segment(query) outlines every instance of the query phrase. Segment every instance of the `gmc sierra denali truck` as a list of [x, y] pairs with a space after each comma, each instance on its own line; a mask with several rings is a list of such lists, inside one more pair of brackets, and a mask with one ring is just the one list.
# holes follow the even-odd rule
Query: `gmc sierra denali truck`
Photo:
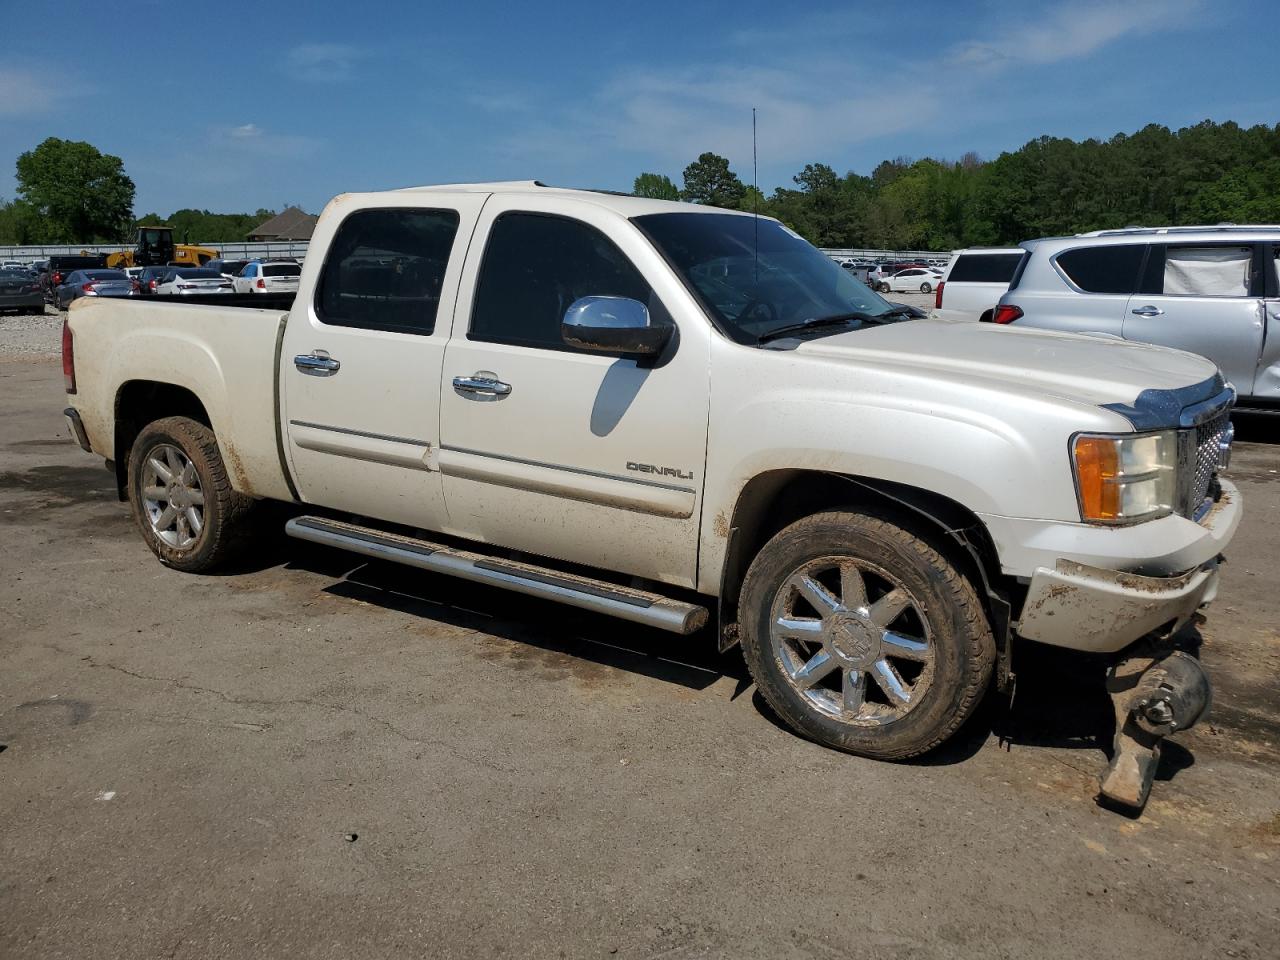
[[301, 503], [286, 528], [293, 537], [549, 599], [686, 635], [709, 625], [723, 649], [738, 643], [765, 699], [795, 731], [837, 749], [881, 759], [913, 757], [942, 743], [963, 723], [992, 684], [1008, 687], [1015, 638], [1107, 656], [1117, 718], [1116, 749], [1101, 795], [1130, 807], [1144, 804], [1162, 737], [1197, 721], [1210, 689], [1194, 655], [1173, 633], [1216, 594], [1218, 560], [1241, 519], [1238, 492], [1216, 473], [1229, 454], [1232, 393], [1211, 362], [1183, 352], [1091, 337], [935, 320], [912, 321], [780, 223], [746, 213], [521, 182], [430, 187], [336, 197], [320, 217], [291, 308], [82, 299], [68, 312], [63, 343], [69, 424], [82, 447], [107, 459], [147, 544], [163, 564], [194, 573], [217, 567], [254, 534], [257, 501]]

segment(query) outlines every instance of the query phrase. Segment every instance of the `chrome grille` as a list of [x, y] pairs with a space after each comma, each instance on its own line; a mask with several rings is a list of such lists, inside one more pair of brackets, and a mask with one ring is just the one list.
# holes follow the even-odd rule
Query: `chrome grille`
[[1212, 482], [1218, 469], [1227, 465], [1234, 431], [1228, 413], [1224, 412], [1212, 419], [1179, 433], [1179, 514], [1198, 520], [1204, 504], [1209, 495]]

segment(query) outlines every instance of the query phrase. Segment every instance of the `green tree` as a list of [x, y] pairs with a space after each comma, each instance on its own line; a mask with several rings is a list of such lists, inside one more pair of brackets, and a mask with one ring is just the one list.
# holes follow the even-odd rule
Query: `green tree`
[[683, 173], [683, 199], [693, 202], [736, 210], [741, 206], [745, 193], [745, 188], [738, 176], [730, 170], [728, 160], [712, 152], [703, 152], [697, 160], [686, 167]]
[[11, 245], [35, 244], [39, 242], [40, 226], [38, 215], [30, 205], [20, 200], [9, 202], [0, 200], [0, 244]]
[[111, 242], [126, 239], [132, 220], [132, 208], [135, 192], [134, 182], [126, 175], [120, 158], [102, 153], [87, 142], [62, 140], [51, 136], [33, 150], [20, 155], [16, 161], [19, 197], [34, 210], [39, 221], [40, 242], [63, 243]]
[[665, 200], [680, 200], [680, 191], [671, 179], [665, 175], [647, 172], [643, 172], [634, 179], [633, 192], [634, 196]]

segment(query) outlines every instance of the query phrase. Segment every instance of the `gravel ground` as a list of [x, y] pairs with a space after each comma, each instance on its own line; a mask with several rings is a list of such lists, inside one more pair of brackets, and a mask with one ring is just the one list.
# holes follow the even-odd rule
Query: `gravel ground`
[[59, 356], [61, 347], [61, 314], [52, 307], [46, 307], [42, 314], [0, 315], [0, 361], [10, 360], [39, 360]]

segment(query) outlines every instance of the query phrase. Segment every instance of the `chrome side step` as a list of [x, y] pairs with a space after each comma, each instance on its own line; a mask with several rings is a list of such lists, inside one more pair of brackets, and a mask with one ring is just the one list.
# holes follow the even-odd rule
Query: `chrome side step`
[[638, 590], [520, 562], [484, 556], [418, 539], [370, 528], [314, 516], [305, 516], [288, 520], [285, 531], [289, 536], [371, 557], [507, 589], [680, 634], [689, 635], [702, 627], [708, 619], [708, 610], [702, 606], [672, 599], [659, 594]]

